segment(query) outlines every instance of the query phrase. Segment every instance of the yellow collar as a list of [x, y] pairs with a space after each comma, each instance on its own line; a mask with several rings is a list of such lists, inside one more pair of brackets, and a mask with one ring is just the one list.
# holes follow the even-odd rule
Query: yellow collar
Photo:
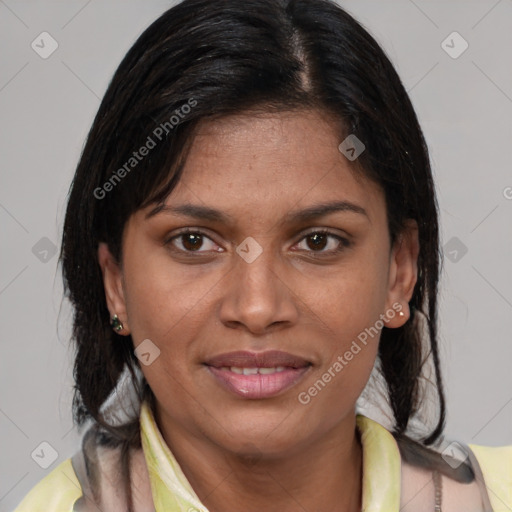
[[[399, 451], [395, 439], [382, 425], [362, 415], [357, 415], [356, 424], [361, 437], [363, 452], [363, 481], [362, 512], [387, 512], [399, 510], [400, 498], [401, 464]], [[186, 512], [192, 508], [200, 512], [209, 512], [201, 502], [182, 471], [178, 463], [161, 435], [149, 405], [143, 402], [140, 415], [142, 446], [149, 473], [151, 488], [156, 512]]]

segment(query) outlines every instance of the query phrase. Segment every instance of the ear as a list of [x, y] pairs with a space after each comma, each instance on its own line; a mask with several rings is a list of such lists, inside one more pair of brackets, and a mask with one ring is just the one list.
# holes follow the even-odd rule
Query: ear
[[128, 325], [124, 292], [122, 271], [118, 263], [111, 253], [106, 243], [101, 242], [98, 247], [98, 259], [102, 272], [107, 305], [111, 318], [116, 314], [124, 327], [117, 334], [126, 335], [130, 333]]
[[[409, 302], [412, 297], [417, 280], [418, 270], [417, 262], [419, 253], [419, 242], [417, 221], [411, 219], [407, 219], [405, 227], [397, 237], [391, 252], [389, 272], [388, 293], [386, 311], [393, 310], [399, 312], [395, 316], [386, 323], [386, 327], [393, 328], [401, 327], [410, 317]], [[405, 313], [400, 316], [400, 312]]]

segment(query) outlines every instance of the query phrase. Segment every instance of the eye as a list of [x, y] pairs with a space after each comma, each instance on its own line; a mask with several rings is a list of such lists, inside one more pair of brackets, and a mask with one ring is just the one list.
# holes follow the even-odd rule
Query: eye
[[[338, 253], [352, 244], [345, 238], [325, 230], [318, 230], [309, 233], [304, 236], [296, 246], [298, 250], [303, 251], [328, 255]], [[188, 229], [173, 236], [165, 242], [165, 245], [170, 245], [179, 252], [190, 254], [195, 253], [220, 252], [224, 251], [210, 237], [201, 231]]]
[[332, 254], [340, 252], [345, 248], [351, 246], [349, 240], [338, 235], [325, 230], [318, 230], [306, 234], [297, 245], [300, 250], [304, 250], [308, 252], [312, 252], [326, 254]]
[[187, 230], [175, 235], [164, 243], [167, 245], [172, 245], [180, 251], [189, 253], [198, 252], [200, 253], [213, 251], [216, 252], [220, 252], [223, 250], [205, 234], [200, 231]]

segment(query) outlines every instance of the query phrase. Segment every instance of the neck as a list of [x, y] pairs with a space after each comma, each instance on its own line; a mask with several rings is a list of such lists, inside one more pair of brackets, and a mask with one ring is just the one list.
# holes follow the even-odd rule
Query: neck
[[355, 414], [327, 432], [323, 432], [317, 439], [286, 454], [276, 455], [261, 454], [250, 460], [223, 449], [218, 445], [191, 435], [190, 431], [181, 429], [179, 425], [158, 421], [163, 436], [196, 494], [210, 512], [259, 512], [263, 510], [271, 512], [294, 512], [298, 510], [333, 510], [347, 512], [360, 511], [362, 498], [362, 448], [355, 424]]

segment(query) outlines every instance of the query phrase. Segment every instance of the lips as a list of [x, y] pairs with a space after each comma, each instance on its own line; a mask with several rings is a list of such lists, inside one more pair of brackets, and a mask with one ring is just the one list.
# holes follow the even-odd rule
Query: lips
[[276, 368], [280, 367], [289, 368], [303, 368], [312, 364], [301, 357], [281, 351], [268, 351], [259, 353], [255, 353], [246, 351], [238, 351], [218, 355], [206, 361], [206, 365], [218, 368], [226, 367], [247, 368]]
[[281, 351], [270, 351], [259, 353], [241, 351], [217, 355], [204, 363], [213, 377], [225, 390], [247, 399], [260, 399], [269, 398], [283, 393], [295, 385], [309, 370], [311, 363], [300, 357]]

